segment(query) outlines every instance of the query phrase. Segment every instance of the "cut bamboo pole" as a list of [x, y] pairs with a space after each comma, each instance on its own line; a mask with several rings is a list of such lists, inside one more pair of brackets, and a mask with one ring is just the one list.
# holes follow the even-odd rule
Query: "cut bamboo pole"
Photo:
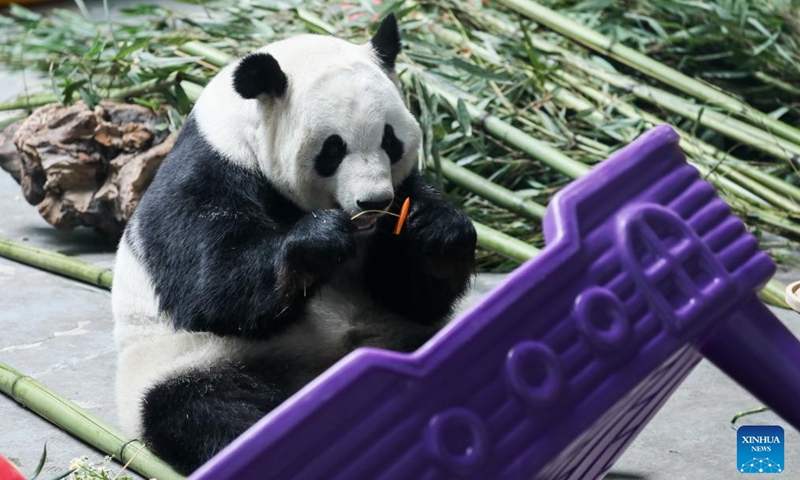
[[[130, 97], [152, 92], [160, 91], [175, 85], [179, 78], [178, 73], [173, 73], [166, 79], [155, 79], [146, 81], [138, 85], [110, 91], [107, 98], [115, 100], [123, 100]], [[21, 97], [11, 101], [0, 104], [0, 111], [7, 111], [25, 109], [30, 109], [51, 103], [60, 102], [52, 93], [42, 93], [25, 97]]]
[[478, 245], [488, 250], [493, 251], [519, 263], [523, 263], [538, 255], [541, 251], [533, 246], [527, 243], [486, 226], [478, 222], [472, 221], [477, 233]]
[[652, 59], [646, 55], [619, 43], [569, 18], [531, 0], [496, 0], [500, 4], [506, 6], [576, 42], [595, 51], [608, 56], [695, 98], [747, 119], [748, 121], [800, 146], [800, 130], [775, 119], [743, 102], [691, 77]]
[[6, 239], [0, 238], [0, 256], [22, 263], [106, 289], [110, 289], [112, 285], [113, 273], [111, 269], [101, 267], [64, 255], [54, 252], [29, 246]]
[[184, 478], [176, 472], [149, 450], [138, 440], [130, 440], [95, 416], [79, 407], [68, 399], [48, 388], [31, 377], [26, 376], [0, 361], [0, 392], [10, 397], [63, 430], [104, 453], [112, 456], [123, 464], [128, 464], [128, 468], [148, 478], [154, 478], [158, 480], [179, 480]]
[[[747, 163], [719, 150], [708, 143], [697, 140], [693, 142], [698, 144], [708, 154], [719, 160], [724, 158], [727, 163], [738, 171], [756, 180], [774, 190], [795, 200], [800, 202], [800, 188], [753, 167]], [[584, 63], [583, 59], [571, 52], [559, 46], [538, 37], [529, 37], [533, 47], [551, 55], [559, 54], [566, 60], [571, 60], [576, 68], [580, 68]], [[481, 19], [486, 22], [503, 35], [515, 36], [519, 33], [493, 16], [482, 14]], [[431, 27], [434, 34], [449, 42], [464, 42], [460, 35], [435, 25]], [[481, 48], [472, 51], [483, 58], [492, 61], [490, 56], [485, 56]], [[556, 94], [556, 100], [567, 106], [570, 102], [564, 102], [562, 97]], [[615, 98], [611, 101], [615, 104], [624, 103]], [[558, 75], [569, 75], [565, 72], [560, 71]], [[595, 120], [595, 116], [591, 115], [586, 118]], [[737, 185], [729, 182], [729, 186], [735, 187]], [[665, 123], [659, 119], [656, 124]], [[475, 45], [470, 42], [470, 49]]]
[[[521, 130], [488, 113], [467, 102], [462, 100], [473, 123], [483, 128], [494, 137], [512, 146], [556, 170], [571, 178], [578, 178], [589, 172], [590, 167], [567, 156], [556, 149], [530, 136]], [[431, 92], [436, 94], [447, 103], [455, 111], [457, 107], [459, 98], [455, 95], [430, 82], [426, 82], [426, 88]], [[401, 80], [407, 83], [411, 81], [408, 76], [403, 76]], [[421, 75], [420, 71], [415, 74]]]
[[[454, 47], [460, 48], [467, 47], [473, 54], [488, 62], [499, 65], [500, 61], [492, 53], [458, 34], [435, 24], [429, 24], [429, 29], [440, 39]], [[723, 189], [751, 203], [767, 206], [768, 202], [740, 185], [712, 172], [704, 166], [695, 164], [695, 167], [702, 171], [707, 178], [719, 188]], [[545, 83], [545, 88], [553, 94], [556, 102], [572, 110], [579, 111], [594, 109], [594, 105], [582, 98], [570, 93], [565, 88], [559, 88], [551, 83]], [[599, 125], [607, 119], [595, 109], [588, 115], [584, 117], [586, 121], [594, 122]], [[559, 72], [573, 84], [579, 83], [576, 78], [564, 72]], [[687, 140], [688, 136], [682, 133], [682, 146], [688, 145]], [[633, 133], [623, 135], [629, 141], [637, 136]], [[765, 190], [759, 185], [755, 184], [755, 189], [761, 191]], [[768, 192], [768, 196], [775, 199], [774, 192]], [[782, 182], [786, 187], [795, 188], [786, 182]], [[787, 199], [779, 196], [778, 201]], [[745, 182], [749, 185], [754, 185], [751, 182]], [[706, 144], [710, 148], [715, 148]]]
[[[692, 164], [721, 189], [737, 193], [737, 184], [746, 188], [738, 188], [738, 196], [745, 198], [750, 197], [751, 203], [763, 203], [765, 201], [795, 214], [800, 214], [800, 207], [781, 192], [793, 193], [797, 188], [781, 180], [765, 174], [754, 177], [764, 180], [768, 177], [771, 181], [769, 186], [781, 187], [776, 189], [767, 188], [760, 183], [753, 182], [750, 177], [740, 174], [738, 170], [747, 171], [754, 169], [742, 167], [747, 163], [729, 154], [724, 154], [711, 145], [674, 126], [672, 126], [680, 135], [680, 145], [684, 152], [698, 159], [704, 159], [734, 180], [736, 184], [722, 177], [714, 177], [711, 170], [705, 165], [694, 163]], [[558, 72], [558, 78], [579, 91], [599, 104], [605, 106], [612, 106], [618, 113], [633, 119], [640, 119], [654, 126], [668, 123], [651, 114], [640, 110], [625, 102], [583, 82], [574, 76], [566, 72]]]
[[793, 164], [800, 161], [800, 145], [785, 140], [737, 119], [701, 105], [689, 102], [681, 97], [662, 90], [639, 83], [632, 79], [594, 67], [583, 61], [568, 57], [566, 61], [571, 65], [581, 69], [596, 78], [615, 87], [634, 94], [640, 99], [712, 129], [728, 137], [750, 146], [777, 158], [785, 160]]
[[530, 200], [523, 199], [510, 190], [498, 185], [467, 169], [460, 166], [449, 160], [441, 159], [441, 165], [444, 176], [449, 180], [505, 209], [531, 220], [542, 221], [547, 207]]

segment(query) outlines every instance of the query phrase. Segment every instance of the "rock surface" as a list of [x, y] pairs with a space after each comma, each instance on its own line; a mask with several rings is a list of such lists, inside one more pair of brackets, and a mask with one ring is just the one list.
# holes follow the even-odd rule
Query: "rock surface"
[[[20, 183], [24, 197], [30, 204], [35, 205], [45, 221], [60, 229], [72, 229], [79, 226], [89, 226], [114, 235], [121, 232], [153, 178], [158, 168], [174, 144], [175, 136], [167, 131], [165, 120], [147, 108], [136, 105], [103, 102], [93, 109], [80, 102], [68, 107], [53, 103], [37, 109], [27, 118], [7, 128], [0, 140], [0, 167], [6, 170]], [[9, 145], [9, 136], [17, 150], [17, 156]]]

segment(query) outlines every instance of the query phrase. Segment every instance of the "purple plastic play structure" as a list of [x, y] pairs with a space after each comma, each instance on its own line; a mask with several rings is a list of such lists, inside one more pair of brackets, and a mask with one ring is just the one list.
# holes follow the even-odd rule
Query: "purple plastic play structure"
[[704, 355], [796, 428], [800, 428], [800, 344], [753, 293], [773, 275], [774, 264], [714, 190], [684, 159], [674, 130], [658, 126], [558, 194], [549, 207], [544, 226], [548, 247], [535, 259], [520, 267], [510, 279], [415, 353], [407, 355], [372, 349], [356, 350], [244, 434], [192, 476], [192, 480], [279, 480], [594, 479], [603, 475]]

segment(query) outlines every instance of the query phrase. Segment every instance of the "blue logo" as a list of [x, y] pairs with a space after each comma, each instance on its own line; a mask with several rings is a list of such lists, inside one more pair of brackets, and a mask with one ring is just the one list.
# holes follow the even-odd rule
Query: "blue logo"
[[737, 437], [737, 470], [741, 473], [780, 473], [784, 471], [784, 429], [779, 426], [767, 426], [758, 425], [739, 427], [736, 433]]

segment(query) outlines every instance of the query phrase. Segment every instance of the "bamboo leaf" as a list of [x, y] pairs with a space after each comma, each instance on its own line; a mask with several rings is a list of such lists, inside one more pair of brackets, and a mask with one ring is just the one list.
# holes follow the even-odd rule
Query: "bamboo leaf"
[[47, 456], [47, 446], [45, 441], [43, 451], [36, 469], [35, 470], [33, 476], [30, 480], [36, 480], [41, 472], [45, 464]]

